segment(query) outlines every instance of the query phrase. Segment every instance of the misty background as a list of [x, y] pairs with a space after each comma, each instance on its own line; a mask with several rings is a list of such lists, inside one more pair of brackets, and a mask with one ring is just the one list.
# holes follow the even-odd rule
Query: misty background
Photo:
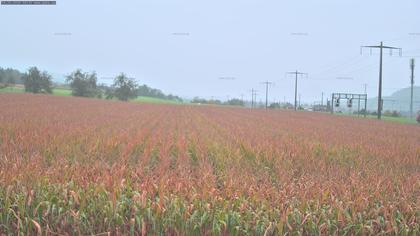
[[419, 0], [405, 0], [401, 1], [383, 0], [364, 1], [360, 0], [329, 0], [313, 1], [291, 0], [282, 1], [274, 0], [216, 0], [208, 1], [186, 0], [123, 0], [119, 1], [103, 0], [58, 0], [56, 6], [0, 6], [0, 66], [14, 68], [25, 71], [32, 65], [52, 73], [56, 80], [63, 81], [65, 76], [78, 68], [87, 71], [97, 71], [99, 83], [112, 83], [109, 79], [122, 72], [144, 84], [187, 98], [197, 96], [224, 100], [236, 97], [251, 100], [251, 88], [259, 90], [257, 100], [264, 100], [265, 87], [261, 82], [269, 80], [276, 84], [270, 88], [269, 101], [294, 101], [294, 78], [284, 73], [297, 70], [308, 73], [308, 78], [303, 78], [298, 82], [302, 101], [308, 102], [319, 101], [323, 91], [326, 97], [333, 92], [363, 93], [365, 83], [369, 97], [377, 96], [379, 61], [378, 50], [364, 49], [361, 56], [360, 45], [378, 45], [382, 40], [386, 46], [400, 47], [404, 50], [401, 58], [395, 50], [392, 56], [384, 50], [383, 91], [385, 96], [410, 85], [409, 59], [415, 57], [420, 66], [420, 16], [418, 12], [420, 5]]

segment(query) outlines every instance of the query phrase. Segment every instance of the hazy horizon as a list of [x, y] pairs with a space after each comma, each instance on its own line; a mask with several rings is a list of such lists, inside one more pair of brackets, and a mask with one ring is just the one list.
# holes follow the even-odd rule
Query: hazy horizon
[[[191, 0], [153, 1], [104, 1], [58, 0], [56, 6], [0, 6], [1, 52], [0, 67], [9, 67], [25, 70], [32, 65], [63, 77], [78, 68], [87, 71], [97, 71], [98, 78], [111, 77], [123, 72], [145, 84], [163, 91], [188, 98], [196, 96], [207, 98], [212, 97], [223, 100], [244, 95], [244, 99], [250, 99], [251, 88], [259, 90], [258, 100], [263, 99], [265, 88], [261, 82], [269, 80], [275, 83], [269, 92], [270, 101], [292, 101], [294, 96], [294, 80], [292, 76], [285, 76], [286, 72], [298, 70], [309, 74], [308, 78], [300, 79], [299, 90], [303, 102], [320, 101], [322, 91], [326, 94], [324, 98], [333, 92], [348, 92], [361, 93], [364, 89], [362, 84], [366, 83], [369, 97], [377, 97], [379, 51], [373, 49], [372, 56], [367, 48], [360, 56], [360, 45], [376, 45], [383, 41], [386, 45], [403, 48], [403, 57], [398, 57], [395, 51], [393, 57], [384, 51], [384, 96], [409, 86], [409, 57], [420, 58], [420, 30], [418, 24], [420, 17], [417, 12], [420, 7], [420, 2], [413, 0], [402, 1], [397, 4], [393, 1], [325, 1], [309, 2], [288, 0], [280, 2], [272, 0], [263, 1], [249, 0], [195, 2]], [[344, 80], [336, 77], [354, 78]]]

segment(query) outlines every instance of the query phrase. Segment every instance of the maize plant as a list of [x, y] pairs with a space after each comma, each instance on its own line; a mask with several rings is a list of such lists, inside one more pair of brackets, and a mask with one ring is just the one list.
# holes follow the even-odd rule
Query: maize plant
[[140, 104], [78, 98], [23, 94], [0, 94], [0, 235], [249, 235], [420, 235], [420, 126], [345, 117], [332, 116], [328, 114], [285, 111], [269, 111], [205, 106]]

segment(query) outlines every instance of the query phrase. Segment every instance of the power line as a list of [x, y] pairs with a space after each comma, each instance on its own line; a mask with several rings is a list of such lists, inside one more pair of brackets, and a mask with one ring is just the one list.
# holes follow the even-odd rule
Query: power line
[[294, 109], [297, 110], [297, 91], [298, 81], [297, 83], [298, 79], [298, 75], [307, 75], [305, 76], [309, 75], [306, 73], [300, 72], [296, 70], [295, 72], [287, 72], [287, 74], [295, 74], [295, 98]]
[[361, 49], [361, 54], [363, 48], [370, 48], [371, 51], [374, 48], [379, 48], [380, 50], [380, 57], [379, 80], [378, 99], [378, 119], [381, 119], [382, 105], [382, 69], [383, 53], [383, 49], [389, 49], [390, 51], [390, 55], [392, 55], [392, 51], [395, 49], [399, 50], [399, 53], [401, 57], [402, 51], [402, 50], [403, 49], [394, 47], [386, 46], [383, 45], [383, 42], [381, 42], [380, 45], [376, 46], [362, 46]]
[[263, 82], [261, 83], [266, 85], [266, 96], [265, 107], [267, 110], [268, 106], [268, 91], [269, 85], [270, 87], [273, 83], [274, 82], [267, 81], [265, 82]]
[[258, 91], [252, 88], [250, 92], [251, 92], [251, 108], [254, 108], [254, 100], [256, 101], [257, 92]]
[[[360, 61], [360, 56], [356, 56], [349, 59], [349, 60], [337, 65], [330, 67], [325, 67], [328, 69], [325, 69], [317, 73], [313, 73], [312, 75], [316, 75], [315, 76], [327, 74], [334, 72], [339, 71], [349, 66], [353, 66], [363, 61], [361, 59]], [[312, 76], [311, 77], [312, 79]]]

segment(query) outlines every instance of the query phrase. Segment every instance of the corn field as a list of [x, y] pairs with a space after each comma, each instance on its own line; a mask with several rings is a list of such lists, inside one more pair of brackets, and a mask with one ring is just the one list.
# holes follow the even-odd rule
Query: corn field
[[22, 94], [0, 94], [0, 235], [225, 235], [420, 235], [420, 126], [345, 117], [332, 116], [328, 114], [274, 110], [270, 111], [206, 106], [140, 104], [77, 98]]

